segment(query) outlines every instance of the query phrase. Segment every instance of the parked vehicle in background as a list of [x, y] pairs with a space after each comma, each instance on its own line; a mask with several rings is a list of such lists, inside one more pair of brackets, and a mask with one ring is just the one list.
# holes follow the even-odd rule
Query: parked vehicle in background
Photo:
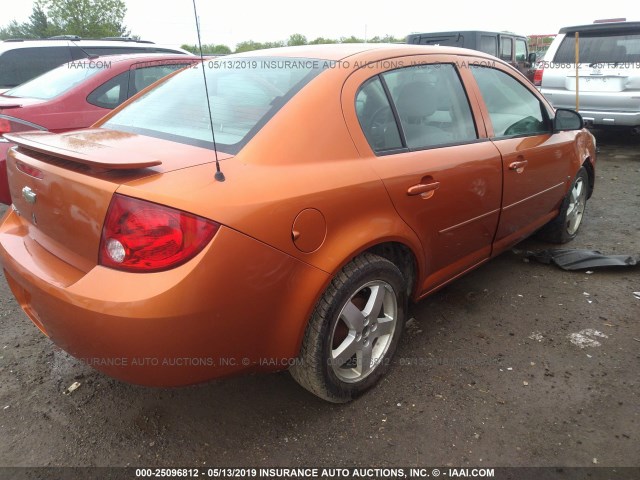
[[497, 57], [513, 66], [523, 73], [533, 82], [534, 68], [536, 60], [536, 54], [529, 51], [528, 40], [525, 36], [502, 32], [478, 31], [451, 31], [449, 32], [438, 32], [418, 33], [407, 35], [406, 42], [410, 44], [431, 45], [449, 46], [477, 50]]
[[536, 61], [543, 58], [551, 44], [553, 40], [558, 34], [533, 34], [527, 36], [529, 52], [532, 52], [536, 54]]
[[198, 60], [195, 56], [156, 54], [129, 54], [83, 59], [60, 66], [0, 95], [0, 203], [11, 204], [6, 174], [6, 153], [13, 144], [2, 137], [3, 134], [35, 129], [59, 132], [88, 127], [129, 98], [166, 75]]
[[0, 42], [0, 93], [10, 88], [17, 86], [58, 66], [72, 61], [94, 56], [136, 53], [192, 54], [181, 48], [159, 45], [149, 41], [135, 40], [127, 38], [109, 39], [84, 39], [74, 36], [64, 36], [41, 40], [10, 39]]
[[595, 144], [577, 112], [553, 108], [524, 76], [499, 59], [471, 50], [413, 45], [337, 44], [262, 50], [206, 62], [207, 90], [201, 67], [184, 69], [109, 114], [88, 130], [62, 133], [36, 132], [6, 135], [18, 145], [8, 153], [8, 166], [13, 205], [0, 226], [0, 258], [9, 286], [28, 317], [59, 346], [109, 375], [137, 384], [178, 386], [244, 372], [288, 370], [305, 389], [331, 402], [347, 402], [371, 388], [387, 371], [404, 328], [408, 299], [419, 300], [539, 230], [548, 241], [565, 242], [576, 237], [595, 178]]
[[[640, 127], [640, 22], [610, 22], [561, 28], [536, 72], [534, 82], [555, 108], [575, 108], [578, 99], [579, 110], [586, 123], [600, 127], [633, 127], [637, 131]], [[576, 90], [575, 33], [579, 33], [578, 85]]]

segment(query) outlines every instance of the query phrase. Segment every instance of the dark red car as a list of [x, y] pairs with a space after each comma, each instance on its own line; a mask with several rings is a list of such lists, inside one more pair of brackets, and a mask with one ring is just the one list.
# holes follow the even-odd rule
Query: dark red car
[[129, 98], [159, 79], [176, 70], [196, 61], [197, 57], [181, 55], [151, 54], [128, 54], [84, 59], [68, 63], [14, 88], [0, 95], [0, 203], [11, 204], [6, 172], [6, 153], [13, 144], [4, 139], [1, 134], [33, 130], [45, 130], [60, 132], [88, 127]]

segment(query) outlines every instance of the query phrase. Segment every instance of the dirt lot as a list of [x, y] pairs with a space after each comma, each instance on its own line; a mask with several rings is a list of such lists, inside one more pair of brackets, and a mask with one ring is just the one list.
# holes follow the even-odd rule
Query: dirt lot
[[[390, 375], [360, 400], [340, 407], [322, 402], [298, 387], [287, 373], [243, 377], [182, 389], [153, 389], [128, 385], [103, 376], [60, 351], [32, 325], [15, 302], [2, 276], [0, 287], [0, 466], [382, 466], [640, 466], [640, 301], [632, 293], [640, 290], [640, 271], [629, 269], [573, 273], [524, 260], [524, 251], [549, 247], [530, 239], [410, 309], [410, 320]], [[580, 234], [570, 246], [596, 248], [606, 253], [640, 254], [640, 138], [600, 133], [596, 190], [587, 207], [587, 215]], [[600, 345], [581, 348], [571, 343], [569, 335], [593, 328], [590, 338]], [[62, 392], [77, 380], [82, 385], [69, 396]]]

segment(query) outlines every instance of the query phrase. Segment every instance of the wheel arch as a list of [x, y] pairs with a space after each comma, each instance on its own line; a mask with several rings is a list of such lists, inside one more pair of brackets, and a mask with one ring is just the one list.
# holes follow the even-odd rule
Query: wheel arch
[[[399, 269], [405, 279], [406, 285], [405, 295], [407, 299], [417, 299], [417, 291], [426, 268], [424, 256], [420, 254], [422, 250], [422, 244], [413, 230], [399, 218], [389, 215], [389, 210], [378, 212], [378, 219], [385, 219], [389, 222], [378, 222], [385, 226], [379, 231], [376, 237], [363, 242], [366, 238], [361, 233], [366, 230], [372, 233], [369, 218], [360, 218], [358, 222], [351, 222], [334, 232], [330, 240], [320, 248], [326, 252], [331, 251], [332, 255], [322, 254], [323, 264], [308, 262], [329, 274], [322, 285], [317, 285], [314, 300], [307, 316], [301, 323], [295, 351], [299, 352], [302, 344], [302, 340], [314, 310], [332, 281], [341, 271], [348, 264], [363, 253], [373, 253], [394, 263]], [[319, 255], [318, 251], [311, 255]]]
[[419, 268], [417, 258], [412, 249], [404, 243], [396, 241], [386, 241], [369, 247], [358, 254], [359, 255], [366, 252], [372, 253], [387, 259], [396, 265], [402, 273], [406, 283], [406, 293], [409, 298], [413, 296], [416, 288]]

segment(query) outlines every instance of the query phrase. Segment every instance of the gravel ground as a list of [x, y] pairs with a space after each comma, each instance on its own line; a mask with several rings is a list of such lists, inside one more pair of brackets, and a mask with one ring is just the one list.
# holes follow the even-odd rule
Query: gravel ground
[[[287, 373], [241, 377], [181, 389], [154, 389], [128, 385], [108, 378], [66, 355], [36, 329], [18, 307], [2, 276], [0, 288], [0, 466], [426, 466], [640, 466], [640, 314], [640, 301], [632, 293], [640, 290], [639, 269], [597, 270], [588, 274], [525, 261], [523, 252], [550, 247], [534, 240], [528, 240], [411, 308], [409, 321], [390, 374], [366, 396], [345, 406], [324, 403], [297, 386]], [[640, 254], [640, 137], [600, 133], [596, 190], [588, 205], [582, 230], [570, 247], [600, 249], [603, 253]], [[81, 386], [68, 396], [62, 393], [76, 381]], [[590, 344], [582, 348], [571, 341], [573, 337]]]

